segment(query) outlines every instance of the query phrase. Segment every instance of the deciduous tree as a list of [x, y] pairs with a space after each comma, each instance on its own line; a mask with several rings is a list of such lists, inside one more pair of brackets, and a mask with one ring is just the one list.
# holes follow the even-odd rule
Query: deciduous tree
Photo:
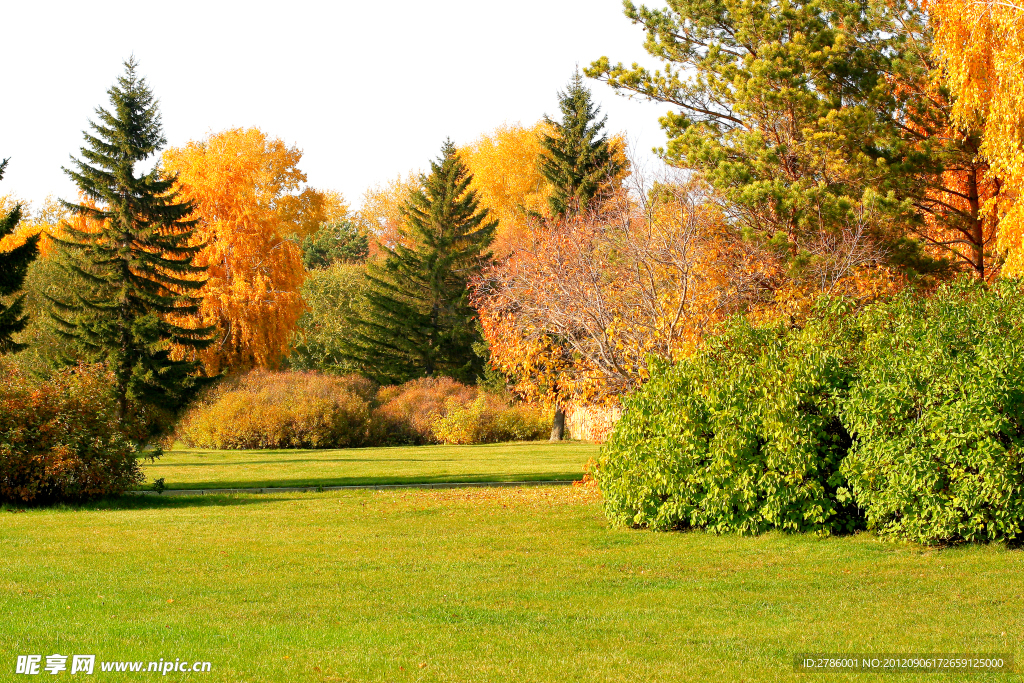
[[303, 231], [289, 198], [301, 197], [297, 190], [306, 177], [298, 167], [302, 152], [255, 129], [232, 129], [163, 153], [164, 166], [176, 175], [180, 194], [194, 203], [197, 231], [205, 245], [195, 260], [208, 271], [204, 302], [194, 320], [218, 328], [216, 341], [198, 355], [210, 373], [277, 367], [284, 355], [304, 307], [299, 290], [305, 276], [301, 251], [295, 236]]
[[956, 122], [965, 132], [980, 129], [979, 156], [990, 166], [987, 181], [998, 186], [999, 192], [990, 192], [983, 208], [988, 220], [998, 221], [998, 247], [1006, 255], [1005, 272], [1016, 276], [1024, 272], [1024, 115], [1024, 68], [1020, 59], [1024, 51], [1024, 3], [1014, 0], [930, 0], [924, 3], [935, 27], [935, 49], [944, 70], [944, 80], [953, 95], [953, 113]]
[[472, 189], [478, 191], [481, 205], [487, 208], [499, 224], [492, 249], [499, 259], [507, 254], [517, 240], [530, 230], [530, 222], [536, 217], [547, 213], [551, 186], [541, 172], [540, 165], [544, 148], [542, 142], [543, 136], [553, 133], [545, 122], [540, 122], [530, 127], [514, 124], [500, 126], [460, 150], [469, 171], [473, 177]]

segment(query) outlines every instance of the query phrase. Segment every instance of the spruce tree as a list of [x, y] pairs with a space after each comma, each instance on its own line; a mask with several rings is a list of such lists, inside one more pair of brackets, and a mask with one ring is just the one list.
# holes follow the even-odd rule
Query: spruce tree
[[171, 345], [201, 349], [212, 342], [213, 327], [189, 327], [177, 322], [198, 312], [205, 268], [193, 265], [193, 258], [202, 247], [193, 237], [192, 204], [179, 200], [172, 178], [164, 177], [159, 162], [148, 172], [136, 174], [136, 165], [150, 158], [166, 144], [157, 103], [145, 80], [137, 75], [134, 58], [125, 63], [126, 72], [108, 92], [112, 109], [96, 108], [97, 122], [90, 121], [91, 132], [84, 133], [87, 146], [81, 149], [82, 160], [72, 157], [73, 169], [63, 169], [74, 180], [86, 202], [81, 204], [61, 203], [83, 222], [63, 225], [66, 236], [56, 241], [68, 257], [68, 267], [79, 288], [71, 300], [50, 300], [60, 333], [74, 341], [88, 358], [106, 363], [113, 373], [120, 414], [125, 416], [131, 403], [143, 403], [173, 409], [181, 405], [197, 382], [198, 362], [172, 359]]
[[548, 200], [552, 215], [559, 216], [585, 211], [604, 186], [623, 170], [620, 162], [616, 160], [606, 135], [601, 132], [607, 121], [607, 116], [597, 120], [601, 109], [593, 104], [590, 91], [584, 84], [581, 75], [577, 69], [565, 92], [557, 93], [563, 121], [555, 121], [545, 115], [545, 121], [554, 128], [554, 134], [542, 136], [543, 151], [539, 169], [554, 188]]
[[[5, 253], [0, 253], [0, 298], [16, 294], [22, 288], [29, 265], [36, 257], [38, 252], [37, 242], [39, 238], [38, 234], [29, 238], [24, 244]], [[23, 315], [24, 303], [24, 295], [19, 295], [6, 305], [0, 300], [0, 354], [8, 353], [20, 350], [24, 346], [13, 342], [12, 335], [24, 329], [28, 322], [28, 317]], [[14, 232], [22, 217], [21, 205], [17, 204], [5, 215], [0, 215], [0, 239]], [[1, 180], [9, 160], [5, 158], [0, 164], [0, 178]]]
[[483, 360], [474, 351], [474, 344], [480, 340], [479, 323], [469, 300], [469, 281], [487, 261], [497, 222], [488, 219], [488, 210], [480, 208], [476, 193], [468, 189], [472, 178], [452, 142], [446, 141], [439, 159], [432, 162], [430, 175], [420, 175], [421, 188], [412, 192], [403, 212], [406, 220], [405, 233], [408, 244], [383, 245], [387, 255], [382, 265], [370, 264], [366, 271], [371, 290], [367, 293], [368, 315], [353, 320], [356, 331], [348, 353], [371, 376], [382, 382], [400, 382], [419, 377], [444, 376], [471, 382], [482, 370]]

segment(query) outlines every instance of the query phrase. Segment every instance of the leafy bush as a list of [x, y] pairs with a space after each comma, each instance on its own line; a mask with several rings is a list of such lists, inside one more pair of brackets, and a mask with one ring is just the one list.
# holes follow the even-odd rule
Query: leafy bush
[[510, 405], [507, 400], [498, 396], [481, 393], [473, 402], [459, 406], [456, 400], [449, 399], [445, 414], [436, 416], [431, 423], [431, 432], [438, 442], [448, 444], [495, 443], [509, 441], [537, 440], [551, 430], [552, 418], [550, 413], [534, 406], [520, 405]]
[[859, 380], [852, 388], [842, 414], [855, 439], [842, 468], [870, 526], [883, 535], [930, 543], [1017, 538], [1024, 522], [1024, 466], [1021, 459], [1024, 429], [1024, 289], [1019, 282], [1002, 281], [990, 290], [976, 283], [961, 283], [941, 290], [929, 300], [904, 296], [890, 305], [869, 311], [864, 317], [865, 340]]
[[782, 329], [755, 329], [742, 320], [733, 321], [720, 336], [708, 340], [699, 354], [675, 365], [655, 364], [649, 383], [624, 402], [624, 413], [604, 448], [599, 462], [598, 479], [610, 518], [616, 523], [660, 529], [695, 527], [721, 532], [759, 533], [772, 529], [826, 533], [849, 529], [857, 522], [839, 466], [850, 439], [839, 418], [839, 398], [851, 379], [847, 350], [833, 341], [841, 338], [841, 311], [793, 334]]
[[0, 362], [0, 501], [22, 504], [74, 502], [120, 493], [142, 483], [144, 478], [138, 465], [139, 450], [116, 416], [116, 402], [111, 392], [112, 378], [99, 366], [83, 366], [54, 373], [47, 381], [34, 380], [5, 362]]
[[401, 385], [382, 388], [376, 398], [380, 406], [374, 412], [379, 443], [392, 444], [425, 444], [438, 442], [432, 429], [432, 424], [437, 418], [446, 416], [451, 407], [469, 404], [477, 398], [477, 390], [446, 377], [414, 379]]
[[292, 372], [272, 373], [258, 371], [221, 382], [179, 420], [176, 436], [188, 447], [226, 449], [295, 448], [339, 448], [357, 446], [444, 443], [483, 443], [537, 438], [550, 428], [550, 417], [535, 407], [510, 405], [507, 399], [482, 392], [448, 378], [424, 378], [377, 390], [375, 383], [358, 375], [339, 376]]
[[370, 405], [374, 392], [373, 384], [360, 376], [337, 377], [312, 373], [271, 373], [258, 371], [223, 383], [187, 412], [178, 425], [178, 438], [189, 447], [238, 449], [253, 448], [314, 448], [360, 446], [370, 444]]

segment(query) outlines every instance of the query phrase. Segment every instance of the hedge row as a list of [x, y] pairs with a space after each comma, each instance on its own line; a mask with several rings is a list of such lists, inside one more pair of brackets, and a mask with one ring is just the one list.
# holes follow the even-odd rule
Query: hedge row
[[610, 518], [617, 523], [658, 529], [703, 528], [719, 532], [758, 533], [773, 529], [832, 533], [867, 527], [884, 536], [930, 543], [1017, 539], [1024, 525], [1024, 467], [1021, 462], [1024, 422], [1024, 286], [1008, 280], [991, 287], [963, 281], [944, 288], [928, 299], [907, 295], [854, 314], [846, 301], [829, 301], [800, 329], [762, 329], [737, 319], [689, 360], [655, 368], [650, 383], [625, 401], [625, 412], [601, 454], [598, 477]]
[[447, 378], [423, 378], [398, 386], [378, 388], [370, 381], [357, 375], [336, 376], [307, 372], [255, 372], [222, 382], [184, 414], [176, 429], [177, 438], [188, 447], [226, 449], [301, 448], [327, 448], [436, 443], [481, 443], [538, 439], [551, 430], [551, 415], [536, 407], [512, 405], [507, 399], [487, 394]]

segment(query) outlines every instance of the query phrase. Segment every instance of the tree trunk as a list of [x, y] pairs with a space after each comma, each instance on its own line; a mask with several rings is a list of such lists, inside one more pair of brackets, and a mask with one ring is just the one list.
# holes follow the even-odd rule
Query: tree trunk
[[556, 407], [554, 415], [553, 425], [549, 441], [553, 442], [562, 440], [564, 438], [565, 426], [565, 411], [560, 407]]

